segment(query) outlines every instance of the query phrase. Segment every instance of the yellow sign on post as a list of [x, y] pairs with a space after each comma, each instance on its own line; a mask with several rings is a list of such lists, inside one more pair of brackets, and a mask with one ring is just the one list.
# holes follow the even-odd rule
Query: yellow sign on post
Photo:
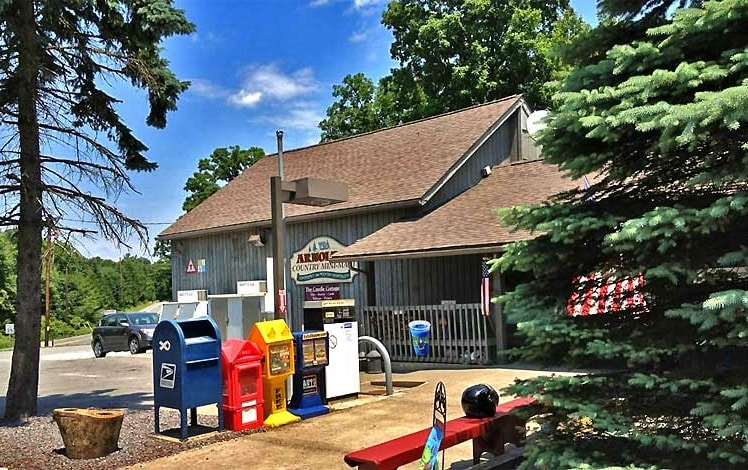
[[263, 377], [264, 412], [264, 425], [270, 427], [275, 427], [294, 422], [300, 421], [300, 417], [294, 415], [287, 411], [286, 379], [293, 374], [295, 370], [293, 347], [293, 337], [285, 321], [279, 318], [275, 320], [255, 323], [251, 331], [248, 339], [258, 345], [264, 354]]

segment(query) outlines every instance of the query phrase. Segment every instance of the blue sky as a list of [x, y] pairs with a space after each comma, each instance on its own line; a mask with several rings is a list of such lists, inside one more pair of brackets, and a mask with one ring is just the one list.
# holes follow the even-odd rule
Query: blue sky
[[[148, 224], [151, 239], [182, 213], [181, 206], [185, 198], [184, 183], [197, 169], [197, 161], [209, 155], [214, 148], [233, 145], [262, 147], [268, 154], [276, 151], [275, 130], [284, 129], [284, 149], [290, 149], [317, 143], [320, 135], [317, 125], [332, 102], [332, 85], [340, 83], [345, 75], [362, 72], [376, 81], [396, 65], [388, 56], [392, 36], [379, 22], [387, 0], [175, 0], [176, 4], [198, 28], [196, 34], [167, 39], [164, 52], [178, 78], [192, 81], [192, 86], [179, 101], [179, 110], [168, 115], [168, 126], [162, 130], [149, 128], [144, 122], [148, 110], [145, 93], [126, 88], [115, 93], [124, 102], [118, 107], [126, 122], [149, 147], [149, 158], [159, 163], [159, 169], [150, 173], [134, 173], [131, 178], [140, 194], [123, 195], [115, 202], [123, 212]], [[131, 251], [103, 240], [81, 240], [84, 255], [116, 259], [127, 253], [148, 257], [148, 252], [134, 245]], [[589, 22], [595, 22], [594, 0], [571, 0], [572, 5]]]

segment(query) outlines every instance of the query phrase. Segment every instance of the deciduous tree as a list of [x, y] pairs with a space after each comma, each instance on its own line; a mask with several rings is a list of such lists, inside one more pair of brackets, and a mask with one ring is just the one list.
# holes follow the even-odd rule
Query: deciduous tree
[[393, 32], [394, 40], [390, 49], [391, 57], [400, 63], [374, 87], [372, 80], [360, 73], [346, 76], [341, 85], [333, 85], [333, 97], [337, 98], [327, 110], [327, 118], [320, 123], [322, 142], [404, 123], [521, 93], [536, 109], [547, 105], [555, 83], [568, 69], [557, 54], [558, 50], [567, 46], [579, 34], [587, 30], [587, 26], [569, 5], [568, 0], [510, 0], [501, 2], [485, 0], [396, 0], [389, 3], [382, 17], [382, 23]]
[[2, 231], [0, 234], [0, 325], [7, 323], [13, 323], [15, 318], [15, 312], [14, 305], [16, 294], [16, 274], [15, 276], [16, 267], [15, 231]]
[[232, 146], [227, 148], [223, 147], [215, 149], [209, 157], [200, 159], [198, 163], [198, 170], [186, 181], [184, 189], [190, 193], [185, 200], [182, 207], [187, 213], [221, 188], [220, 183], [227, 183], [239, 175], [265, 155], [264, 149], [257, 147], [242, 149], [238, 146]]
[[375, 84], [361, 72], [353, 75], [345, 75], [342, 84], [333, 86], [333, 97], [338, 99], [326, 110], [327, 118], [320, 122], [319, 126], [322, 132], [321, 138], [322, 142], [343, 138], [378, 129], [383, 126], [375, 106]]
[[567, 0], [509, 0], [501, 2], [485, 0], [399, 0], [388, 3], [381, 22], [393, 32], [394, 40], [390, 49], [392, 58], [398, 61], [407, 74], [393, 74], [391, 78], [401, 86], [401, 90], [412, 93], [412, 87], [420, 88], [427, 99], [422, 115], [429, 116], [487, 102], [513, 94], [523, 93], [533, 107], [540, 108], [548, 104], [551, 90], [545, 86], [563, 66], [554, 53], [554, 49], [567, 43], [585, 28], [583, 21], [575, 13]]

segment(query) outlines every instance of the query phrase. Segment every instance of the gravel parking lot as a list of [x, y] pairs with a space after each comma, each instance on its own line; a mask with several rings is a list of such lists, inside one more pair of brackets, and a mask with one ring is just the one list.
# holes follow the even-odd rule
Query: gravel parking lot
[[[153, 437], [154, 429], [154, 418], [152, 410], [135, 410], [127, 413], [123, 421], [119, 442], [119, 450], [105, 457], [87, 460], [71, 460], [64, 453], [64, 445], [57, 426], [50, 415], [31, 418], [28, 423], [18, 426], [0, 425], [0, 466], [12, 470], [81, 469], [110, 469], [139, 463], [179, 452], [184, 450], [231, 439], [256, 431], [247, 431], [243, 433], [227, 432], [203, 438], [191, 438], [185, 443], [175, 442]], [[179, 412], [162, 408], [161, 415], [161, 432], [179, 428]], [[200, 416], [198, 418], [198, 423], [207, 427], [217, 428], [217, 416]]]
[[[237, 437], [239, 433], [228, 432], [204, 438], [190, 439], [187, 443], [173, 442], [153, 437], [154, 423], [152, 403], [152, 357], [150, 352], [144, 354], [110, 353], [105, 358], [95, 359], [89, 345], [41, 349], [39, 398], [38, 403], [40, 416], [31, 418], [26, 424], [11, 427], [0, 422], [0, 468], [15, 469], [73, 469], [116, 468], [150, 460], [187, 449]], [[119, 441], [119, 450], [105, 457], [91, 460], [71, 460], [64, 453], [64, 445], [56, 423], [52, 420], [51, 410], [63, 407], [127, 408], [128, 412], [124, 418]], [[11, 352], [0, 352], [0, 418], [4, 412], [5, 395], [9, 374]], [[179, 427], [179, 413], [175, 410], [161, 409], [161, 431]], [[217, 428], [217, 416], [201, 416], [197, 419], [200, 425]]]

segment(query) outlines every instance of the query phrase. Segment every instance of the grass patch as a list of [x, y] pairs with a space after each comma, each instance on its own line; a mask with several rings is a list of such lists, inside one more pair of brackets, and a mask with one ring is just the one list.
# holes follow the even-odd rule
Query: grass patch
[[11, 336], [7, 336], [3, 334], [0, 334], [0, 350], [12, 349], [14, 345], [14, 337]]

